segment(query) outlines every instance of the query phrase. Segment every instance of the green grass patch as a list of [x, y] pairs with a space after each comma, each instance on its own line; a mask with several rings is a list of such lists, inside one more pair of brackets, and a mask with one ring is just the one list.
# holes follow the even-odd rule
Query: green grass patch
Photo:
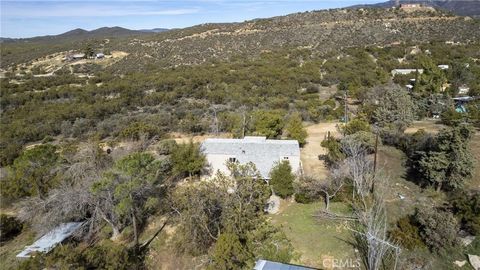
[[[299, 261], [294, 263], [302, 264], [315, 267], [323, 267], [322, 261], [326, 258], [345, 259], [351, 259], [355, 258], [354, 248], [346, 241], [351, 241], [351, 233], [347, 228], [348, 223], [345, 221], [321, 220], [313, 216], [320, 210], [324, 208], [324, 203], [317, 202], [310, 204], [288, 203], [281, 212], [275, 215], [270, 215], [272, 223], [280, 227], [291, 241], [296, 250], [301, 254]], [[335, 213], [346, 214], [350, 212], [349, 208], [346, 204], [338, 202], [331, 203], [330, 210]]]

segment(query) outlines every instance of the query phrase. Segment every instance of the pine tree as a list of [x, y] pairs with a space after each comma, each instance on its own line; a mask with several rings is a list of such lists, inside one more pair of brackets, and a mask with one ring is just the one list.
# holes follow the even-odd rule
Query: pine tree
[[469, 126], [465, 125], [460, 126], [441, 131], [436, 137], [436, 142], [432, 151], [420, 153], [421, 157], [418, 163], [419, 170], [430, 183], [436, 185], [438, 191], [443, 188], [455, 189], [461, 187], [466, 179], [472, 176], [474, 166], [472, 154], [468, 147], [468, 143], [472, 136], [473, 132]]
[[180, 144], [173, 152], [171, 156], [173, 163], [173, 169], [174, 173], [179, 174], [186, 174], [190, 177], [201, 172], [206, 163], [205, 156], [201, 153], [199, 145], [194, 143], [191, 141], [186, 144]]
[[236, 234], [232, 233], [222, 233], [219, 237], [215, 246], [213, 253], [211, 257], [213, 262], [208, 269], [240, 269], [246, 266], [245, 263], [247, 259], [251, 257], [245, 247], [241, 243], [239, 238]]
[[289, 138], [292, 139], [297, 140], [302, 147], [306, 142], [307, 134], [307, 133], [305, 129], [302, 124], [302, 119], [299, 113], [294, 113], [289, 119], [286, 128], [287, 133]]
[[275, 193], [280, 197], [285, 198], [291, 196], [294, 192], [293, 182], [295, 178], [292, 172], [292, 169], [288, 161], [283, 161], [279, 163], [271, 170], [270, 174], [271, 180], [270, 178], [270, 183], [272, 186]]

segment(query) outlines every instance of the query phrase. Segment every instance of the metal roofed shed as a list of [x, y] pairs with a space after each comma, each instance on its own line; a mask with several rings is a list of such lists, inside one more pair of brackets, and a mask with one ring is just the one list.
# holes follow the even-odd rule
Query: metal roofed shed
[[312, 268], [303, 266], [288, 264], [287, 264], [276, 262], [265, 260], [260, 260], [262, 259], [258, 260], [257, 261], [253, 269], [254, 270], [314, 270], [317, 268]]
[[298, 141], [294, 140], [270, 140], [265, 137], [246, 136], [244, 139], [206, 139], [202, 144], [201, 149], [212, 169], [213, 175], [218, 171], [226, 174], [230, 173], [226, 165], [228, 161], [243, 164], [251, 162], [255, 164], [263, 179], [269, 179], [269, 174], [274, 164], [283, 160], [287, 160], [291, 165], [293, 173], [299, 172], [301, 168], [300, 159], [300, 150]]
[[73, 54], [72, 57], [74, 59], [82, 59], [86, 57], [87, 56], [83, 53], [75, 53], [77, 54]]
[[70, 222], [61, 224], [40, 238], [31, 245], [26, 247], [23, 251], [16, 255], [17, 258], [29, 258], [33, 256], [35, 252], [43, 253], [47, 253], [60, 243], [72, 235], [78, 229], [79, 229], [83, 222]]
[[422, 74], [424, 70], [422, 69], [393, 69], [391, 72], [392, 76], [399, 75], [405, 75], [418, 72], [420, 74]]

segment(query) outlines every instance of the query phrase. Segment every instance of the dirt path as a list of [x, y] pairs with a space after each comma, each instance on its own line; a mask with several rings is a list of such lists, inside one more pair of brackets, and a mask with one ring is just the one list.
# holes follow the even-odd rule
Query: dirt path
[[307, 131], [308, 135], [307, 139], [307, 143], [301, 150], [301, 159], [303, 167], [304, 172], [306, 175], [310, 175], [318, 177], [321, 179], [325, 179], [327, 175], [328, 171], [325, 165], [323, 160], [319, 160], [318, 155], [325, 154], [326, 150], [320, 144], [326, 136], [328, 131], [334, 136], [339, 136], [336, 126], [339, 122], [331, 122], [327, 123], [321, 123], [312, 125], [307, 127]]

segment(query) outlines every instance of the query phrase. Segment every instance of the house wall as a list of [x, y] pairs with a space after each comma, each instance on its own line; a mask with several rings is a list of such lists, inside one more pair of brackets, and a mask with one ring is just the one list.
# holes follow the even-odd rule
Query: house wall
[[206, 156], [210, 171], [210, 175], [214, 176], [217, 172], [218, 171], [219, 171], [227, 175], [229, 175], [229, 171], [226, 165], [227, 162], [230, 157], [235, 157], [231, 155], [211, 154], [207, 154]]
[[[206, 154], [207, 161], [209, 166], [210, 176], [215, 176], [218, 171], [227, 175], [231, 174], [226, 165], [229, 158], [236, 157], [232, 155], [212, 154]], [[278, 158], [278, 162], [279, 161], [285, 160], [284, 157], [288, 157], [288, 160], [292, 168], [292, 172], [295, 174], [299, 174], [302, 172], [301, 165], [300, 156], [282, 156]]]
[[[285, 156], [287, 157], [291, 167], [292, 167], [292, 171], [294, 174], [298, 174], [301, 173], [301, 165], [300, 156]], [[284, 158], [282, 157], [280, 157], [280, 161], [284, 160]]]

